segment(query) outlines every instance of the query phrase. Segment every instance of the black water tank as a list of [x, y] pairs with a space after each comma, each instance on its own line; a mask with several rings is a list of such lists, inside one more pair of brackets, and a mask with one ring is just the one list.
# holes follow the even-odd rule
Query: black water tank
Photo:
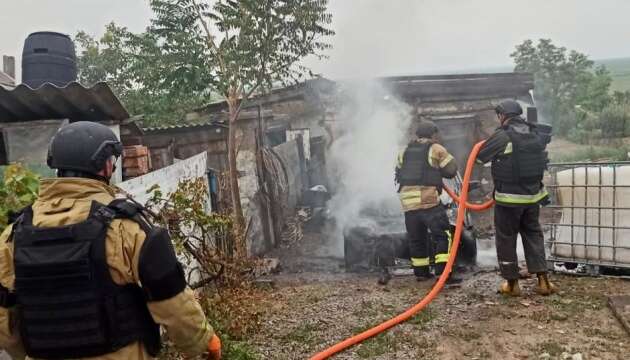
[[72, 39], [67, 35], [54, 32], [36, 32], [29, 35], [25, 41], [22, 60], [22, 82], [32, 88], [37, 88], [46, 83], [51, 83], [61, 87], [77, 80], [77, 66], [75, 48]]

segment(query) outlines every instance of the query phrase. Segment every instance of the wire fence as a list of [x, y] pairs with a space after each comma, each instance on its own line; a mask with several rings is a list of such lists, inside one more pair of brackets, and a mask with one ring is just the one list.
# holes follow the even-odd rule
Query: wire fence
[[551, 179], [547, 186], [550, 191], [551, 203], [548, 208], [552, 209], [553, 214], [551, 222], [544, 223], [552, 230], [547, 242], [549, 250], [548, 261], [562, 262], [622, 268], [630, 268], [630, 162], [574, 162], [549, 164]]

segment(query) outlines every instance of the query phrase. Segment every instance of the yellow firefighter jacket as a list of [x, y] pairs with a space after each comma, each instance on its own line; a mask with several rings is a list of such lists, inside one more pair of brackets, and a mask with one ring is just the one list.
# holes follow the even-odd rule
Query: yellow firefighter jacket
[[[33, 225], [40, 227], [49, 227], [70, 225], [84, 221], [88, 216], [92, 200], [106, 205], [115, 198], [116, 189], [96, 180], [73, 178], [42, 179], [39, 198], [33, 205]], [[214, 333], [192, 291], [188, 289], [167, 300], [147, 303], [149, 310], [155, 322], [161, 325], [169, 337], [181, 351], [191, 355], [201, 354], [206, 351], [208, 342]], [[106, 239], [106, 257], [112, 279], [119, 285], [139, 283], [139, 264], [140, 250], [146, 237], [144, 232], [133, 220], [117, 219], [111, 223]], [[6, 350], [16, 360], [27, 359], [20, 341], [14, 309], [0, 308], [0, 347]], [[10, 290], [14, 288], [13, 244], [10, 240], [11, 226], [0, 235], [0, 284]], [[89, 359], [126, 360], [140, 360], [151, 359], [141, 343], [135, 342], [113, 353]]]
[[[402, 186], [399, 192], [399, 198], [404, 212], [432, 208], [440, 204], [439, 193], [438, 189], [434, 186], [423, 186], [417, 185], [415, 186]], [[440, 170], [443, 176], [447, 178], [451, 178], [455, 176], [457, 172], [457, 164], [453, 156], [440, 144], [435, 143], [431, 145], [428, 154], [428, 163], [433, 167]], [[396, 168], [402, 168], [405, 149], [398, 154]], [[421, 138], [415, 141], [422, 143], [433, 142], [429, 139]]]

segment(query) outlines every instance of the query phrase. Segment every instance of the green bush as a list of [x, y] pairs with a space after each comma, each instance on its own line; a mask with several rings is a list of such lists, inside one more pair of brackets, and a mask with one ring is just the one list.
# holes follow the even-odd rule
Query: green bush
[[605, 137], [621, 137], [630, 135], [630, 104], [626, 103], [613, 103], [604, 108], [599, 115], [599, 128]]
[[9, 218], [9, 213], [18, 211], [34, 202], [38, 195], [39, 183], [39, 175], [38, 175], [19, 164], [15, 164], [4, 167], [2, 171], [2, 180], [0, 183], [0, 231], [4, 230], [8, 224]]

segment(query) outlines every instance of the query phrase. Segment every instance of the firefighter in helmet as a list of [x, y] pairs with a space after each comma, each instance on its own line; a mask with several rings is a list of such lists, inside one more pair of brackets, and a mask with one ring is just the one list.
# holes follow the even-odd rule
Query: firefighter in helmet
[[548, 162], [544, 135], [537, 130], [536, 125], [526, 122], [522, 116], [523, 110], [519, 103], [513, 100], [504, 100], [495, 109], [500, 126], [487, 140], [478, 154], [477, 161], [481, 163], [492, 162], [491, 171], [494, 184], [496, 245], [498, 261], [501, 274], [505, 281], [500, 285], [499, 292], [504, 295], [515, 296], [520, 295], [517, 250], [517, 237], [521, 235], [528, 271], [538, 277], [537, 292], [542, 295], [549, 295], [556, 292], [556, 287], [550, 282], [547, 273], [543, 233], [539, 220], [540, 206], [548, 200], [548, 194], [542, 182], [544, 172]]
[[126, 199], [117, 199], [109, 182], [122, 151], [122, 145], [112, 130], [101, 124], [90, 122], [76, 122], [62, 127], [50, 142], [48, 165], [57, 171], [58, 178], [41, 180], [39, 199], [31, 206], [24, 209], [14, 222], [0, 235], [0, 347], [6, 349], [14, 359], [151, 359], [156, 357], [160, 349], [160, 326], [164, 327], [169, 337], [183, 352], [193, 355], [209, 352], [208, 359], [220, 359], [220, 340], [209, 325], [200, 305], [186, 284], [182, 267], [177, 259], [168, 232], [150, 223], [142, 207]]
[[[398, 155], [396, 170], [396, 179], [400, 186], [399, 191], [399, 196], [405, 217], [405, 223], [409, 241], [411, 262], [414, 274], [419, 282], [433, 277], [430, 266], [432, 254], [434, 258], [436, 275], [441, 275], [449, 256], [451, 244], [450, 224], [445, 208], [440, 201], [440, 194], [442, 190], [442, 178], [453, 178], [457, 172], [457, 166], [456, 161], [443, 146], [438, 143], [438, 128], [433, 122], [421, 119], [417, 125], [416, 134], [417, 138], [410, 142], [404, 151]], [[430, 232], [435, 245], [433, 255], [431, 251], [432, 247], [429, 241], [428, 232]], [[460, 282], [461, 280], [450, 277], [450, 283]]]

